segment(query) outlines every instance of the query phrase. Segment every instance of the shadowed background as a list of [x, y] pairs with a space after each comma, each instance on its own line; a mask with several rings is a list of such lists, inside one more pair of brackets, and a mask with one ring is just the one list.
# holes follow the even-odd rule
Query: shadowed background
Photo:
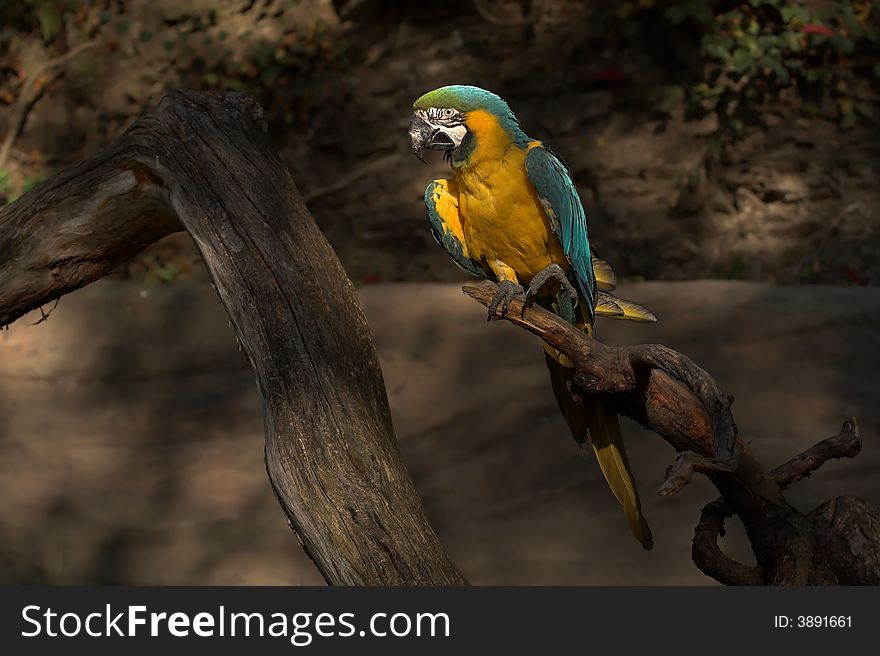
[[[446, 170], [439, 159], [423, 167], [407, 152], [406, 131], [412, 99], [443, 83], [476, 83], [507, 98], [528, 133], [549, 142], [570, 166], [591, 219], [591, 239], [626, 281], [625, 292], [661, 316], [656, 327], [601, 323], [599, 336], [612, 342], [663, 342], [691, 356], [735, 396], [737, 424], [769, 468], [836, 430], [850, 413], [859, 418], [866, 446], [858, 460], [831, 465], [790, 494], [805, 510], [832, 496], [849, 492], [877, 504], [876, 405], [880, 315], [878, 249], [877, 2], [869, 2], [439, 2], [117, 2], [75, 3], [60, 1], [4, 3], [0, 38], [0, 138], [10, 145], [0, 162], [0, 202], [9, 202], [51, 173], [93, 152], [120, 132], [172, 87], [239, 89], [256, 95], [267, 111], [273, 136], [315, 216], [358, 286], [380, 354], [401, 447], [431, 519], [453, 556], [474, 583], [708, 583], [689, 561], [690, 539], [700, 505], [714, 497], [707, 485], [695, 484], [671, 500], [653, 495], [673, 454], [654, 436], [627, 423], [628, 442], [657, 546], [646, 555], [633, 540], [594, 463], [582, 459], [559, 417], [537, 342], [507, 325], [485, 325], [482, 309], [457, 291], [461, 273], [430, 238], [421, 198], [426, 183]], [[0, 334], [0, 531], [0, 581], [21, 583], [320, 583], [320, 578], [291, 535], [269, 488], [262, 462], [262, 419], [253, 380], [188, 236], [176, 235], [151, 248], [105, 281], [64, 299], [46, 323], [31, 314]], [[734, 523], [724, 548], [747, 561], [749, 552]]]

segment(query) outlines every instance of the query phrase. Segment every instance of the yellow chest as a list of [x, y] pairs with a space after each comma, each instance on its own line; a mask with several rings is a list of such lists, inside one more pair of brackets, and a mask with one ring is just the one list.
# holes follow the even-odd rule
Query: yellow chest
[[506, 150], [501, 157], [476, 162], [470, 166], [455, 171], [459, 195], [459, 209], [463, 233], [470, 257], [487, 263], [500, 262], [514, 270], [520, 284], [528, 284], [533, 276], [553, 262], [567, 269], [568, 263], [541, 205], [540, 201], [527, 177], [524, 163], [526, 151], [514, 146]]

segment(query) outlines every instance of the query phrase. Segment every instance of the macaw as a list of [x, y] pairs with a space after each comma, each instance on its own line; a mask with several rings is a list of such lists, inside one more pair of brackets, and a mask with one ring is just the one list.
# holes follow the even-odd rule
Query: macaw
[[[590, 249], [586, 215], [569, 172], [562, 160], [541, 142], [526, 135], [506, 102], [495, 94], [475, 86], [453, 85], [432, 90], [415, 101], [409, 132], [412, 150], [421, 161], [424, 149], [442, 151], [452, 170], [452, 177], [431, 181], [424, 194], [432, 235], [458, 265], [472, 274], [498, 282], [498, 290], [490, 305], [488, 320], [507, 313], [512, 300], [518, 296], [528, 305], [536, 302], [592, 335], [596, 316], [647, 322], [657, 321], [653, 314], [641, 306], [611, 295], [617, 284], [613, 269]], [[618, 415], [600, 401], [589, 399], [577, 403], [571, 394], [572, 364], [564, 355], [543, 342], [555, 396], [574, 438], [582, 448], [589, 439], [608, 485], [623, 508], [630, 529], [646, 550], [652, 547], [652, 534], [641, 510], [639, 498], [624, 447]]]

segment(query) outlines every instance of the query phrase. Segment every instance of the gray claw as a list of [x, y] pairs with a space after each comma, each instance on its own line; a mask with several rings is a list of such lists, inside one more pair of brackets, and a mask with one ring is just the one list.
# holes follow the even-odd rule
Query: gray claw
[[554, 279], [558, 281], [563, 289], [568, 293], [572, 301], [574, 307], [576, 307], [578, 302], [578, 293], [576, 289], [569, 280], [564, 270], [557, 264], [551, 263], [532, 278], [525, 296], [523, 306], [523, 310], [533, 305], [535, 300], [541, 289], [549, 280]]
[[501, 317], [505, 316], [508, 312], [511, 304], [515, 297], [523, 297], [524, 291], [522, 286], [507, 280], [503, 280], [498, 284], [498, 288], [488, 309], [488, 313], [487, 322], [492, 320], [495, 317], [499, 304], [501, 305]]

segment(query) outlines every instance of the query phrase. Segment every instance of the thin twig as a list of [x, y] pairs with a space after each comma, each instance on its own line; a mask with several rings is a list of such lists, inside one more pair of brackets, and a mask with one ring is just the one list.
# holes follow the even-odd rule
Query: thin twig
[[354, 182], [361, 178], [378, 171], [397, 161], [399, 157], [399, 153], [394, 153], [372, 160], [352, 170], [335, 182], [321, 187], [317, 187], [308, 192], [302, 194], [303, 201], [309, 203], [323, 196], [340, 191], [348, 187]]
[[42, 63], [28, 76], [22, 87], [15, 105], [12, 110], [12, 114], [8, 131], [0, 149], [0, 169], [5, 165], [10, 151], [24, 126], [28, 114], [41, 95], [41, 89], [33, 90], [37, 83], [45, 73], [62, 65], [84, 51], [98, 45], [98, 41], [90, 41], [78, 45], [62, 55]]
[[[855, 417], [851, 417], [842, 424], [839, 434], [821, 441], [777, 467], [770, 471], [769, 475], [781, 490], [785, 489], [794, 483], [808, 477], [816, 470], [829, 460], [843, 458], [855, 458], [862, 448], [862, 442], [859, 427]], [[717, 511], [724, 512], [723, 518], [733, 517], [734, 511], [720, 498], [715, 501]]]
[[818, 443], [771, 471], [770, 474], [782, 490], [808, 476], [829, 460], [843, 458], [854, 458], [860, 452], [862, 445], [858, 424], [855, 417], [851, 417], [843, 423], [838, 435], [826, 439]]
[[38, 325], [48, 320], [51, 314], [57, 307], [60, 301], [60, 297], [55, 300], [55, 301], [51, 308], [47, 312], [42, 306], [38, 307], [42, 317], [32, 324], [30, 325], [34, 326]]
[[666, 480], [658, 491], [661, 496], [673, 496], [689, 483], [694, 473], [698, 472], [705, 474], [712, 472], [719, 472], [732, 473], [736, 471], [737, 458], [733, 456], [725, 460], [705, 457], [691, 451], [685, 451], [678, 454], [674, 463], [667, 470]]

